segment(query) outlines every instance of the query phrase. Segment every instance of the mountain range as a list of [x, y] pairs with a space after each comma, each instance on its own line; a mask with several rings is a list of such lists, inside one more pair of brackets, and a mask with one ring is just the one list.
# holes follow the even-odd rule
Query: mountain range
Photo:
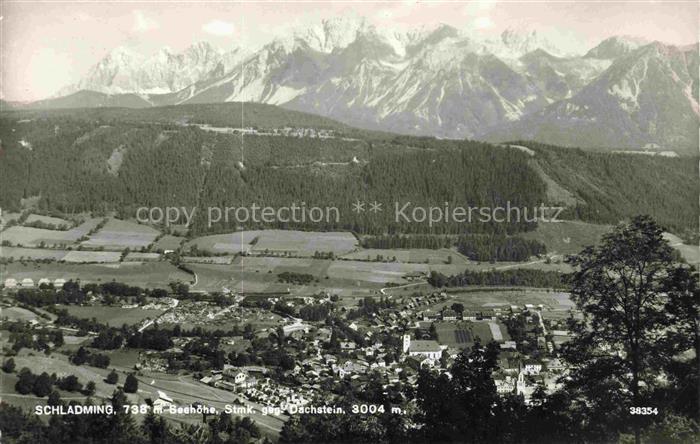
[[445, 25], [402, 32], [379, 29], [363, 19], [340, 17], [290, 32], [253, 51], [237, 48], [223, 52], [202, 41], [178, 54], [166, 49], [146, 58], [121, 47], [112, 51], [75, 84], [62, 90], [59, 97], [33, 103], [31, 107], [127, 106], [132, 107], [240, 101], [272, 104], [328, 117], [362, 128], [445, 138], [470, 138], [498, 142], [508, 140], [534, 140], [546, 143], [593, 148], [667, 150], [691, 154], [697, 153], [700, 112], [698, 104], [698, 44], [681, 47], [629, 37], [610, 37], [580, 56], [566, 53], [535, 31], [505, 31], [497, 38], [486, 38]]

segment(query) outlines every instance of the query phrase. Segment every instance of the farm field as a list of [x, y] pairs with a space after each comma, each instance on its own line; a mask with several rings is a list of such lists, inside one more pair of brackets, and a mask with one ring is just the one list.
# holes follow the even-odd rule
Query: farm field
[[110, 357], [110, 367], [116, 367], [133, 368], [134, 364], [138, 361], [138, 357], [140, 353], [139, 349], [123, 348], [107, 351], [104, 352]]
[[[54, 353], [50, 356], [46, 356], [35, 354], [31, 357], [26, 349], [20, 352], [14, 359], [18, 370], [23, 367], [29, 367], [33, 373], [38, 374], [45, 372], [49, 374], [55, 373], [59, 377], [67, 376], [72, 374], [76, 376], [83, 385], [90, 381], [94, 381], [96, 385], [96, 391], [92, 398], [107, 398], [111, 396], [116, 387], [112, 385], [105, 383], [104, 379], [110, 370], [97, 368], [88, 366], [76, 366], [68, 362], [68, 357], [59, 353]], [[80, 393], [59, 391], [63, 399], [83, 399], [87, 397]], [[9, 390], [5, 390], [5, 393], [16, 393], [13, 388]], [[32, 402], [36, 405], [36, 399], [32, 397]], [[120, 377], [120, 383], [123, 382], [123, 377]]]
[[157, 230], [148, 226], [129, 221], [126, 221], [110, 218], [103, 228], [93, 235], [87, 240], [80, 243], [87, 248], [95, 248], [102, 247], [109, 250], [122, 250], [126, 248], [135, 249], [146, 247], [152, 243], [159, 234]]
[[23, 258], [27, 260], [43, 260], [47, 259], [59, 261], [63, 259], [70, 251], [66, 250], [48, 249], [41, 249], [18, 247], [0, 247], [0, 257], [5, 258], [12, 258], [16, 260]]
[[183, 242], [184, 238], [177, 236], [169, 235], [165, 235], [154, 243], [153, 248], [154, 251], [163, 252], [167, 250], [175, 250], [179, 248], [181, 243]]
[[3, 226], [12, 221], [20, 219], [21, 213], [17, 212], [3, 212], [0, 216], [0, 224]]
[[[187, 264], [197, 275], [197, 285], [193, 286], [193, 290], [221, 291], [225, 289], [233, 291], [253, 293], [257, 292], [284, 293], [289, 290], [292, 295], [307, 295], [317, 293], [322, 290], [341, 296], [354, 296], [362, 297], [376, 293], [383, 283], [365, 282], [347, 278], [330, 276], [327, 272], [328, 267], [335, 262], [328, 260], [301, 258], [256, 257], [237, 257], [232, 265], [202, 264]], [[289, 272], [310, 274], [319, 280], [308, 285], [294, 285], [278, 282], [278, 273]]]
[[[112, 363], [107, 370], [88, 366], [76, 366], [71, 364], [66, 356], [56, 352], [49, 356], [38, 355], [23, 349], [14, 359], [18, 368], [27, 367], [37, 374], [44, 372], [55, 373], [60, 377], [73, 374], [77, 376], [82, 385], [94, 380], [96, 386], [96, 391], [92, 399], [110, 399], [117, 386], [104, 382], [106, 375], [115, 367], [119, 374], [118, 386], [122, 385], [128, 372], [132, 372], [138, 352], [129, 351], [120, 356], [121, 350], [110, 354]], [[197, 401], [206, 400], [206, 403], [222, 411], [225, 405], [235, 402], [236, 394], [204, 385], [184, 376], [167, 375], [159, 373], [150, 373], [137, 377], [140, 381], [138, 393], [126, 395], [131, 404], [143, 404], [148, 399], [157, 399], [159, 389], [169, 394], [178, 405], [189, 405]], [[46, 398], [38, 398], [32, 395], [18, 395], [13, 388], [17, 380], [16, 373], [0, 377], [0, 390], [4, 399], [11, 400], [13, 405], [32, 410], [37, 403], [42, 404], [46, 402]], [[262, 429], [263, 434], [278, 433], [283, 425], [282, 418], [268, 415], [264, 416], [260, 413], [260, 406], [254, 404], [255, 412], [252, 416]], [[63, 400], [83, 400], [88, 397], [76, 392], [59, 391]], [[201, 415], [179, 415], [171, 418], [178, 421], [195, 423], [201, 420]]]
[[512, 305], [523, 306], [528, 303], [536, 306], [541, 304], [547, 308], [546, 313], [553, 317], [568, 316], [569, 311], [574, 305], [568, 293], [538, 289], [495, 289], [491, 290], [477, 289], [472, 291], [454, 292], [448, 292], [448, 300], [432, 306], [432, 310], [439, 311], [456, 303], [462, 303], [466, 310], [477, 310], [499, 308], [508, 308]]
[[431, 249], [361, 249], [342, 256], [343, 259], [362, 260], [374, 260], [377, 256], [381, 256], [385, 259], [396, 257], [396, 261], [404, 263], [413, 263], [446, 264], [451, 256], [453, 264], [468, 264], [470, 261], [455, 251], [448, 249], [439, 249], [435, 250]]
[[39, 318], [36, 314], [31, 311], [24, 308], [14, 306], [12, 307], [0, 307], [0, 320], [19, 321], [29, 321], [34, 320]]
[[243, 231], [237, 232], [199, 237], [187, 242], [183, 247], [186, 252], [194, 245], [200, 250], [215, 254], [221, 253], [236, 254], [246, 251], [250, 248], [250, 243], [262, 232], [258, 231]]
[[356, 238], [349, 232], [312, 232], [277, 230], [265, 230], [259, 233], [259, 237], [257, 242], [251, 249], [252, 253], [269, 251], [272, 252], [289, 252], [292, 254], [302, 256], [311, 256], [316, 252], [332, 252], [336, 255], [340, 255], [345, 254], [357, 248], [358, 242]]
[[[177, 405], [190, 405], [205, 398], [207, 404], [221, 411], [226, 405], [234, 402], [236, 395], [227, 391], [210, 387], [183, 376], [175, 376], [155, 373], [137, 377], [140, 381], [138, 393], [126, 395], [129, 403], [136, 405], [145, 403], [147, 399], [157, 399], [159, 390], [163, 390], [171, 396]], [[112, 369], [102, 369], [86, 366], [75, 366], [69, 363], [65, 356], [55, 353], [49, 357], [24, 355], [22, 351], [19, 356], [14, 358], [18, 368], [28, 367], [35, 373], [46, 372], [50, 374], [54, 372], [59, 376], [75, 374], [81, 383], [85, 384], [89, 381], [95, 381], [96, 390], [92, 400], [109, 399], [118, 385], [106, 384], [103, 380]], [[0, 378], [0, 389], [5, 399], [11, 400], [12, 404], [30, 411], [38, 404], [44, 404], [47, 398], [38, 398], [32, 395], [19, 395], [13, 390], [17, 379], [16, 373]], [[286, 418], [260, 414], [260, 406], [255, 405], [254, 412], [251, 416], [261, 428], [262, 434], [273, 437], [279, 432]], [[201, 415], [174, 415], [164, 414], [164, 416], [177, 422], [191, 423], [195, 424], [201, 421]], [[82, 401], [88, 397], [76, 392], [59, 391], [62, 399]], [[123, 385], [127, 372], [133, 372], [133, 360], [130, 366], [116, 367], [119, 374], [118, 386]], [[142, 420], [142, 416], [135, 416], [137, 423]]]
[[163, 310], [147, 310], [140, 308], [126, 308], [107, 306], [88, 306], [66, 305], [57, 305], [58, 308], [66, 309], [70, 314], [79, 318], [85, 318], [89, 319], [96, 318], [98, 322], [105, 323], [113, 327], [120, 327], [124, 324], [133, 325], [139, 324], [144, 320], [148, 318], [153, 319], [163, 313]]
[[194, 263], [209, 264], [230, 265], [233, 261], [235, 256], [182, 256], [181, 261], [185, 263]]
[[[436, 271], [448, 275], [460, 273], [472, 266], [461, 263], [445, 264], [422, 264], [390, 262], [375, 262], [353, 261], [340, 260], [342, 261], [334, 261], [328, 270], [328, 275], [332, 277], [378, 283], [385, 283], [389, 282], [398, 283], [407, 283], [402, 277], [407, 274], [423, 273], [427, 275], [432, 271]], [[490, 268], [494, 268], [494, 264], [487, 264]]]
[[9, 242], [15, 246], [25, 246], [36, 247], [41, 246], [42, 243], [47, 246], [68, 246], [74, 244], [77, 240], [86, 235], [100, 223], [101, 219], [97, 218], [87, 220], [78, 226], [66, 231], [61, 231], [35, 228], [31, 227], [15, 226], [9, 228], [0, 233], [0, 240]]
[[158, 261], [161, 259], [161, 255], [158, 253], [148, 253], [132, 252], [125, 256], [124, 260], [129, 262], [150, 261]]
[[316, 252], [332, 252], [337, 255], [346, 254], [357, 248], [357, 240], [351, 233], [343, 232], [310, 232], [287, 230], [252, 230], [200, 237], [189, 242], [184, 246], [187, 251], [192, 245], [196, 245], [198, 249], [213, 253], [222, 253], [235, 254], [245, 252], [253, 254], [275, 253], [282, 254], [291, 254], [297, 256], [312, 256]]
[[487, 343], [493, 340], [500, 342], [511, 340], [506, 327], [502, 322], [488, 321], [479, 321], [475, 322], [463, 321], [457, 322], [439, 322], [435, 323], [435, 327], [438, 337], [438, 342], [443, 345], [447, 345], [451, 348], [461, 349], [471, 347], [478, 340], [483, 344]]
[[92, 336], [85, 336], [65, 335], [64, 333], [64, 344], [61, 349], [62, 350], [76, 351], [82, 345], [89, 345], [92, 340]]
[[192, 269], [197, 275], [197, 284], [191, 287], [192, 290], [210, 291], [222, 291], [226, 289], [239, 292], [267, 292], [280, 293], [285, 292], [291, 287], [296, 291], [302, 292], [306, 287], [291, 286], [286, 284], [277, 282], [277, 275], [260, 271], [256, 272], [251, 270], [243, 272], [238, 271], [234, 271], [231, 265], [209, 264], [188, 264], [188, 267]]
[[585, 246], [597, 244], [604, 233], [611, 231], [612, 227], [608, 225], [600, 225], [577, 221], [560, 221], [562, 222], [539, 223], [535, 231], [520, 234], [523, 238], [540, 241], [545, 245], [549, 254], [565, 255], [579, 253]]
[[[319, 280], [319, 286], [326, 287], [335, 285], [342, 286], [355, 286], [359, 284], [384, 284], [389, 281], [404, 282], [402, 276], [418, 268], [422, 270], [427, 269], [425, 265], [404, 264], [396, 263], [374, 263], [357, 261], [313, 259], [309, 258], [255, 257], [240, 257], [233, 263], [234, 276], [245, 278], [251, 278], [255, 275], [265, 277], [269, 280], [276, 282], [278, 274], [286, 272], [310, 274]], [[460, 271], [463, 266], [459, 266]]]
[[69, 227], [73, 224], [69, 221], [61, 218], [41, 215], [34, 214], [30, 214], [27, 218], [24, 223], [27, 224], [38, 222], [54, 225], [57, 227], [59, 227], [63, 225]]
[[188, 283], [192, 280], [192, 276], [166, 262], [142, 263], [96, 264], [70, 264], [66, 263], [34, 264], [23, 265], [16, 262], [11, 264], [0, 265], [0, 273], [5, 279], [10, 278], [20, 280], [26, 278], [32, 279], [36, 282], [43, 278], [54, 280], [60, 278], [67, 280], [74, 279], [79, 279], [83, 282], [92, 282], [97, 283], [113, 281], [125, 282], [129, 284], [146, 288], [167, 288], [170, 282], [179, 281]]
[[[585, 246], [598, 244], [603, 235], [611, 231], [614, 227], [610, 225], [600, 225], [577, 221], [563, 221], [556, 223], [540, 223], [535, 231], [521, 234], [521, 236], [528, 239], [538, 240], [546, 245], [548, 253], [563, 255], [579, 253]], [[700, 264], [700, 248], [695, 245], [684, 244], [681, 238], [671, 233], [665, 232], [664, 237], [673, 247], [679, 251], [685, 260], [692, 264]]]
[[[569, 269], [566, 264], [523, 263], [420, 264], [392, 262], [377, 262], [260, 256], [237, 256], [231, 265], [213, 264], [187, 264], [198, 276], [194, 290], [220, 291], [224, 288], [245, 292], [282, 292], [288, 289], [294, 294], [315, 293], [322, 289], [339, 295], [372, 293], [389, 283], [400, 285], [419, 285], [404, 279], [404, 275], [420, 273], [427, 274], [434, 270], [447, 275], [460, 273], [467, 269], [477, 271], [485, 271], [495, 269], [524, 268], [535, 268], [547, 270], [556, 270]], [[291, 285], [278, 282], [277, 275], [284, 272], [310, 274], [319, 281], [306, 286]], [[389, 289], [392, 294], [398, 291]]]
[[[379, 284], [384, 284], [389, 282], [398, 283], [404, 283], [403, 275], [413, 272], [430, 272], [427, 265], [392, 263], [349, 261], [337, 261], [332, 263], [328, 270], [328, 275], [334, 278], [343, 279], [360, 282], [367, 282]], [[458, 271], [462, 271], [464, 267], [460, 266]]]
[[115, 263], [120, 261], [121, 253], [117, 252], [91, 251], [69, 251], [62, 260], [71, 263]]

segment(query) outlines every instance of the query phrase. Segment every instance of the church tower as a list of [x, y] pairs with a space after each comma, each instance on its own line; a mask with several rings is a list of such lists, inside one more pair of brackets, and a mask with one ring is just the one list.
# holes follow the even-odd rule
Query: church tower
[[411, 336], [408, 334], [404, 334], [403, 339], [403, 351], [404, 353], [408, 353], [409, 348], [410, 350]]

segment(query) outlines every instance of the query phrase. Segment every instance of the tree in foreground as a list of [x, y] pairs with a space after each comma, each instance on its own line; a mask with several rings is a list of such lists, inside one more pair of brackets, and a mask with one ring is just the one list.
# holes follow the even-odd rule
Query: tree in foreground
[[498, 348], [494, 342], [484, 347], [477, 342], [470, 352], [464, 351], [457, 356], [450, 370], [451, 376], [429, 370], [422, 370], [418, 380], [417, 399], [420, 412], [417, 421], [423, 425], [419, 441], [434, 442], [500, 442], [504, 429], [497, 426], [502, 401], [497, 393], [492, 374], [497, 367]]
[[95, 394], [96, 390], [96, 385], [94, 381], [89, 381], [86, 385], [84, 390], [84, 394], [91, 396]]
[[115, 370], [113, 369], [107, 376], [105, 380], [108, 384], [112, 384], [113, 385], [117, 383], [119, 378], [119, 377]]
[[47, 396], [51, 393], [53, 384], [50, 376], [45, 372], [43, 372], [36, 378], [32, 390], [35, 395], [39, 397], [43, 397]]
[[582, 319], [569, 321], [574, 339], [566, 346], [565, 357], [573, 366], [567, 388], [572, 397], [572, 414], [583, 419], [583, 426], [590, 440], [615, 440], [620, 433], [633, 431], [638, 444], [641, 439], [641, 429], [652, 421], [653, 415], [635, 415], [631, 408], [656, 407], [652, 402], [654, 389], [659, 386], [661, 373], [674, 359], [682, 346], [674, 347], [673, 332], [684, 327], [678, 317], [669, 314], [669, 306], [676, 307], [678, 301], [673, 299], [680, 292], [694, 292], [682, 278], [691, 272], [687, 266], [676, 262], [673, 250], [663, 238], [661, 229], [650, 217], [638, 216], [626, 225], [620, 225], [603, 238], [600, 246], [587, 248], [568, 260], [577, 270], [573, 273], [571, 296], [583, 315]]
[[124, 385], [124, 392], [129, 393], [136, 393], [138, 390], [138, 379], [133, 375], [135, 374], [131, 373], [126, 377]]

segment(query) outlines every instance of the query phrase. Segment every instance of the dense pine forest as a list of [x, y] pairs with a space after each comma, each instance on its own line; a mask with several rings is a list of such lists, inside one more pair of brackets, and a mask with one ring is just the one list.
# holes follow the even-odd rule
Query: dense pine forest
[[535, 269], [523, 269], [497, 270], [493, 270], [482, 272], [466, 270], [462, 273], [457, 275], [447, 276], [433, 270], [429, 277], [428, 282], [435, 287], [463, 287], [476, 285], [477, 286], [531, 287], [544, 288], [565, 288], [567, 276], [557, 271], [546, 271]]
[[457, 242], [458, 251], [473, 260], [480, 261], [523, 261], [533, 256], [541, 255], [546, 253], [546, 246], [537, 241], [523, 239], [519, 237], [493, 236], [462, 236]]
[[[535, 151], [534, 156], [516, 149], [475, 142], [399, 136], [357, 130], [320, 117], [252, 104], [235, 103], [140, 109], [67, 110], [7, 112], [0, 115], [0, 206], [13, 212], [20, 209], [22, 199], [39, 196], [39, 208], [53, 214], [115, 211], [120, 217], [133, 218], [138, 207], [199, 207], [191, 233], [220, 232], [238, 228], [278, 227], [311, 230], [352, 230], [362, 235], [485, 233], [513, 234], [534, 229], [534, 224], [522, 222], [500, 223], [461, 223], [452, 221], [438, 224], [396, 222], [393, 202], [410, 203], [412, 207], [454, 206], [493, 208], [506, 205], [533, 208], [542, 204], [567, 206], [562, 217], [600, 223], [614, 223], [637, 214], [649, 213], [667, 228], [682, 235], [696, 228], [698, 217], [697, 198], [698, 164], [695, 159], [600, 153], [520, 142]], [[209, 226], [205, 218], [207, 207], [286, 206], [303, 202], [306, 206], [337, 207], [342, 218], [322, 223], [279, 223], [239, 226], [234, 223]], [[310, 128], [327, 131], [323, 137], [272, 135], [273, 128]], [[382, 202], [386, 211], [378, 214], [354, 214], [352, 204], [357, 200]], [[228, 132], [209, 131], [194, 124], [231, 127]], [[259, 134], [242, 134], [237, 128], [258, 128]]]

